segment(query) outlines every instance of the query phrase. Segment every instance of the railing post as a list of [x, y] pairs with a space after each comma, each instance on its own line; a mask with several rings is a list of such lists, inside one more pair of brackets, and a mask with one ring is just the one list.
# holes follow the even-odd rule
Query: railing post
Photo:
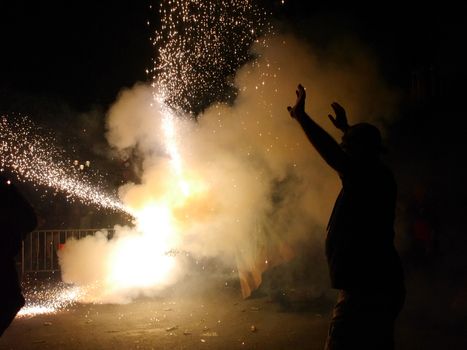
[[[60, 244], [62, 244], [62, 235], [64, 239], [64, 243], [73, 238], [76, 239], [84, 238], [90, 235], [95, 235], [96, 232], [104, 230], [108, 232], [108, 239], [111, 239], [114, 235], [114, 229], [106, 229], [78, 229], [56, 230], [39, 230], [31, 232], [26, 238], [29, 242], [22, 241], [21, 256], [21, 271], [22, 277], [29, 272], [50, 272], [59, 270], [59, 265], [55, 264], [56, 258], [58, 262], [57, 250]], [[46, 257], [49, 252], [50, 254], [50, 258]], [[29, 261], [26, 263], [26, 255]], [[26, 251], [26, 247], [28, 247], [28, 251]], [[40, 257], [42, 253], [44, 257]]]

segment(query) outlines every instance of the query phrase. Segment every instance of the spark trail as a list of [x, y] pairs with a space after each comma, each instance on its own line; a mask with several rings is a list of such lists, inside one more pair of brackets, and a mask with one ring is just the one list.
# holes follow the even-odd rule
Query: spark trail
[[239, 67], [250, 59], [249, 49], [254, 40], [262, 33], [270, 29], [267, 12], [254, 4], [252, 0], [212, 1], [201, 0], [175, 1], [160, 1], [158, 12], [161, 24], [153, 39], [153, 45], [157, 50], [153, 68], [151, 72], [156, 94], [162, 98], [167, 105], [177, 110], [181, 109], [186, 112], [193, 113], [199, 112], [203, 108], [222, 97], [223, 93], [234, 87], [226, 78], [233, 75]]
[[78, 200], [86, 204], [130, 214], [129, 210], [118, 200], [115, 194], [110, 194], [104, 190], [102, 185], [93, 184], [93, 179], [71, 165], [73, 161], [67, 157], [64, 150], [57, 147], [57, 141], [50, 135], [39, 135], [37, 126], [27, 117], [20, 117], [10, 118], [6, 116], [0, 116], [0, 171], [7, 170], [14, 173], [20, 181], [26, 181], [49, 188], [56, 192], [63, 192], [69, 201]]
[[[161, 140], [145, 130], [145, 143], [155, 143], [151, 147], [145, 144], [141, 153], [146, 167], [139, 184], [129, 183], [121, 187], [119, 192], [123, 201], [134, 213], [134, 227], [119, 228], [112, 240], [101, 239], [97, 236], [69, 242], [59, 255], [62, 272], [62, 278], [65, 282], [86, 286], [89, 281], [99, 281], [99, 287], [92, 296], [93, 300], [112, 302], [130, 299], [141, 293], [149, 295], [174, 282], [181, 275], [180, 262], [166, 252], [177, 250], [184, 244], [184, 234], [193, 223], [189, 218], [196, 213], [208, 213], [211, 209], [209, 204], [210, 184], [195, 169], [184, 162], [179, 127], [188, 125], [187, 115], [194, 116], [215, 101], [226, 101], [224, 91], [234, 90], [227, 77], [234, 74], [237, 68], [250, 58], [249, 49], [266, 22], [266, 13], [253, 5], [252, 0], [218, 1], [197, 0], [183, 1], [164, 0], [160, 2], [159, 13], [160, 25], [153, 42], [156, 50], [152, 78], [152, 111], [147, 116], [155, 118], [161, 123], [163, 147], [167, 156], [161, 160], [159, 152], [152, 151], [159, 148]], [[125, 136], [126, 127], [108, 130], [112, 133], [113, 146], [120, 147], [118, 140]], [[120, 114], [113, 120], [114, 114], [109, 113], [110, 125], [120, 125]], [[99, 264], [92, 259], [94, 249], [99, 251]], [[130, 104], [131, 108], [124, 108], [126, 113], [139, 107]], [[82, 268], [89, 259], [89, 272]], [[136, 143], [126, 147], [138, 148], [140, 144]], [[150, 151], [146, 152], [146, 145]]]
[[[166, 151], [169, 155], [182, 192], [186, 195], [191, 191], [183, 175], [181, 156], [177, 144], [177, 132], [174, 120], [178, 113], [187, 112], [194, 115], [215, 101], [225, 99], [225, 94], [235, 94], [234, 88], [227, 78], [235, 73], [236, 69], [250, 59], [249, 48], [256, 38], [262, 33], [271, 29], [266, 11], [255, 5], [252, 0], [216, 1], [196, 0], [178, 1], [160, 1], [158, 12], [161, 23], [153, 38], [153, 46], [157, 48], [152, 74], [154, 93], [154, 99], [162, 110]], [[226, 98], [231, 100], [232, 96]]]

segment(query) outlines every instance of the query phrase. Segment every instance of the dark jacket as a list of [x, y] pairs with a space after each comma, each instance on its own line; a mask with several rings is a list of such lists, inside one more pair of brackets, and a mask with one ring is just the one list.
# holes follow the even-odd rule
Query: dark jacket
[[333, 288], [350, 290], [356, 290], [370, 287], [375, 288], [391, 288], [398, 289], [403, 288], [403, 274], [401, 262], [394, 246], [394, 218], [396, 198], [396, 185], [391, 171], [380, 162], [377, 153], [360, 154], [359, 158], [352, 156], [346, 151], [325, 131], [305, 113], [297, 118], [309, 140], [323, 158], [340, 176], [343, 187], [337, 199], [328, 227], [328, 232], [326, 242], [326, 253], [330, 270], [331, 283]]
[[32, 207], [15, 186], [4, 178], [0, 176], [0, 257], [5, 258], [10, 258], [15, 256], [20, 250], [22, 241], [28, 233], [35, 229], [37, 225], [37, 217]]
[[393, 243], [394, 237], [394, 224], [396, 197], [396, 184], [390, 170], [379, 162], [351, 162], [340, 174], [343, 187], [336, 201], [328, 226], [326, 242], [326, 251], [330, 272], [332, 287], [339, 289], [382, 288], [401, 287], [403, 282], [403, 275], [400, 260]]

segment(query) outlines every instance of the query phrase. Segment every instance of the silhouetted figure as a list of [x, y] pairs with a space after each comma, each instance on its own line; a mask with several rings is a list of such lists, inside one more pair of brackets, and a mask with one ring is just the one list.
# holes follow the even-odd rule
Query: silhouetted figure
[[396, 184], [390, 170], [381, 163], [380, 154], [382, 150], [381, 137], [378, 129], [370, 124], [364, 123], [348, 126], [345, 110], [337, 103], [331, 104], [337, 117], [329, 116], [334, 125], [344, 133], [341, 146], [305, 113], [305, 89], [299, 84], [297, 92], [297, 100], [294, 107], [288, 107], [291, 116], [299, 122], [309, 140], [323, 158], [340, 176], [343, 187], [337, 199], [327, 228], [326, 249], [332, 287], [339, 290], [338, 300], [334, 310], [325, 349], [394, 349], [394, 322], [402, 307], [405, 297], [405, 291], [401, 263], [393, 243], [394, 235], [393, 225], [395, 216]]
[[21, 243], [27, 233], [31, 232], [37, 226], [37, 221], [35, 213], [31, 206], [19, 192], [14, 185], [4, 178], [0, 176], [0, 280], [2, 284], [0, 290], [0, 337], [11, 323], [20, 309], [24, 306], [25, 301], [21, 291], [21, 288], [15, 264], [15, 257], [19, 252], [21, 248]]

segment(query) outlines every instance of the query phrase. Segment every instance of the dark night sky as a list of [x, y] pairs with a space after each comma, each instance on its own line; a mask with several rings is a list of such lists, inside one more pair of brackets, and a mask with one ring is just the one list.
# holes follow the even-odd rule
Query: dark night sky
[[[400, 202], [407, 207], [416, 186], [421, 185], [427, 190], [427, 203], [433, 207], [444, 261], [442, 271], [453, 286], [462, 285], [465, 297], [465, 274], [467, 270], [467, 237], [465, 233], [467, 206], [467, 169], [464, 152], [467, 148], [465, 98], [465, 80], [467, 76], [467, 2], [453, 1], [367, 1], [369, 6], [348, 0], [343, 6], [337, 1], [317, 0], [285, 0], [285, 6], [280, 5], [281, 0], [258, 0], [267, 5], [281, 23], [278, 27], [286, 27], [315, 46], [324, 45], [334, 38], [348, 34], [356, 37], [373, 51], [380, 62], [383, 75], [389, 84], [402, 91], [410, 101], [413, 72], [419, 72], [420, 82], [426, 84], [426, 78], [434, 66], [436, 85], [440, 90], [433, 96], [422, 96], [421, 101], [401, 107], [400, 116], [388, 132], [389, 163], [397, 176]], [[78, 138], [77, 146], [84, 146], [95, 164], [101, 162], [102, 168], [115, 177], [108, 182], [113, 186], [120, 184], [128, 165], [107, 158], [106, 150], [100, 152], [101, 160], [96, 155], [95, 149], [108, 147], [104, 138], [104, 113], [122, 88], [147, 80], [145, 70], [151, 66], [154, 53], [150, 41], [152, 30], [146, 23], [149, 19], [157, 21], [148, 9], [151, 2], [157, 9], [157, 1], [145, 0], [44, 1], [6, 0], [0, 2], [0, 114], [16, 112], [27, 113], [34, 119], [52, 126], [59, 139]], [[78, 227], [80, 218], [89, 215], [92, 226], [110, 226], [122, 219], [89, 211], [93, 208], [71, 204], [56, 197], [43, 199], [40, 205], [48, 228]], [[76, 131], [80, 133], [83, 113], [98, 119], [94, 130], [89, 129], [87, 134], [69, 135]], [[439, 303], [438, 296], [432, 300]]]
[[[122, 88], [132, 86], [136, 81], [147, 81], [145, 69], [150, 67], [154, 53], [149, 39], [153, 29], [146, 24], [149, 18], [153, 23], [158, 19], [148, 10], [151, 3], [157, 8], [157, 2], [148, 0], [140, 1], [35, 1], [17, 0], [0, 2], [0, 113], [25, 112], [35, 119], [44, 120], [54, 124], [57, 133], [66, 133], [71, 123], [79, 124], [74, 116], [99, 108], [102, 125], [95, 130], [95, 135], [103, 136], [103, 114]], [[355, 3], [342, 5], [337, 2], [286, 0], [284, 6], [277, 0], [261, 0], [285, 26], [315, 45], [324, 45], [334, 37], [344, 34], [352, 34], [368, 46], [380, 61], [384, 76], [388, 82], [409, 93], [412, 72], [435, 66], [444, 91], [441, 101], [435, 106], [430, 105], [410, 119], [395, 126], [394, 149], [405, 157], [436, 154], [435, 160], [425, 162], [424, 174], [445, 172], [446, 165], [451, 159], [455, 164], [447, 172], [456, 173], [456, 181], [448, 181], [455, 184], [466, 174], [452, 152], [465, 146], [461, 132], [465, 124], [463, 107], [453, 101], [463, 96], [467, 57], [464, 49], [467, 20], [467, 5], [459, 5], [446, 1], [431, 4], [427, 1], [419, 3], [377, 2], [365, 6]], [[435, 119], [446, 115], [455, 120], [456, 128], [445, 122], [446, 118]], [[444, 161], [443, 170], [436, 164], [436, 160]], [[459, 192], [452, 184], [449, 192]], [[406, 145], [414, 146], [407, 152]], [[73, 112], [65, 115], [64, 110]]]
[[[85, 110], [96, 103], [106, 105], [112, 102], [121, 88], [146, 79], [145, 69], [150, 67], [153, 54], [149, 39], [151, 31], [145, 22], [152, 16], [149, 10], [150, 1], [82, 1], [72, 2], [15, 0], [0, 3], [0, 40], [1, 50], [0, 73], [0, 110], [4, 110], [12, 95], [49, 95], [62, 99], [74, 109]], [[410, 71], [424, 65], [434, 63], [443, 65], [445, 70], [460, 69], [463, 65], [462, 42], [466, 19], [465, 6], [452, 7], [446, 2], [431, 5], [426, 2], [419, 5], [399, 4], [395, 2], [376, 2], [372, 5], [360, 6], [356, 3], [351, 6], [310, 1], [288, 0], [284, 6], [277, 5], [278, 1], [264, 1], [276, 14], [278, 18], [285, 19], [301, 30], [309, 31], [308, 36], [315, 41], [325, 41], [334, 33], [348, 31], [357, 36], [377, 53], [387, 76], [395, 84], [404, 85], [410, 80]]]
[[2, 2], [0, 6], [0, 37], [1, 47], [0, 88], [3, 93], [42, 94], [57, 96], [63, 99], [74, 108], [84, 110], [93, 104], [106, 104], [112, 101], [123, 86], [130, 86], [136, 81], [145, 79], [144, 71], [151, 63], [151, 47], [149, 41], [149, 31], [146, 23], [149, 13], [146, 1], [126, 1], [112, 2], [108, 1], [82, 2], [21, 1]]

